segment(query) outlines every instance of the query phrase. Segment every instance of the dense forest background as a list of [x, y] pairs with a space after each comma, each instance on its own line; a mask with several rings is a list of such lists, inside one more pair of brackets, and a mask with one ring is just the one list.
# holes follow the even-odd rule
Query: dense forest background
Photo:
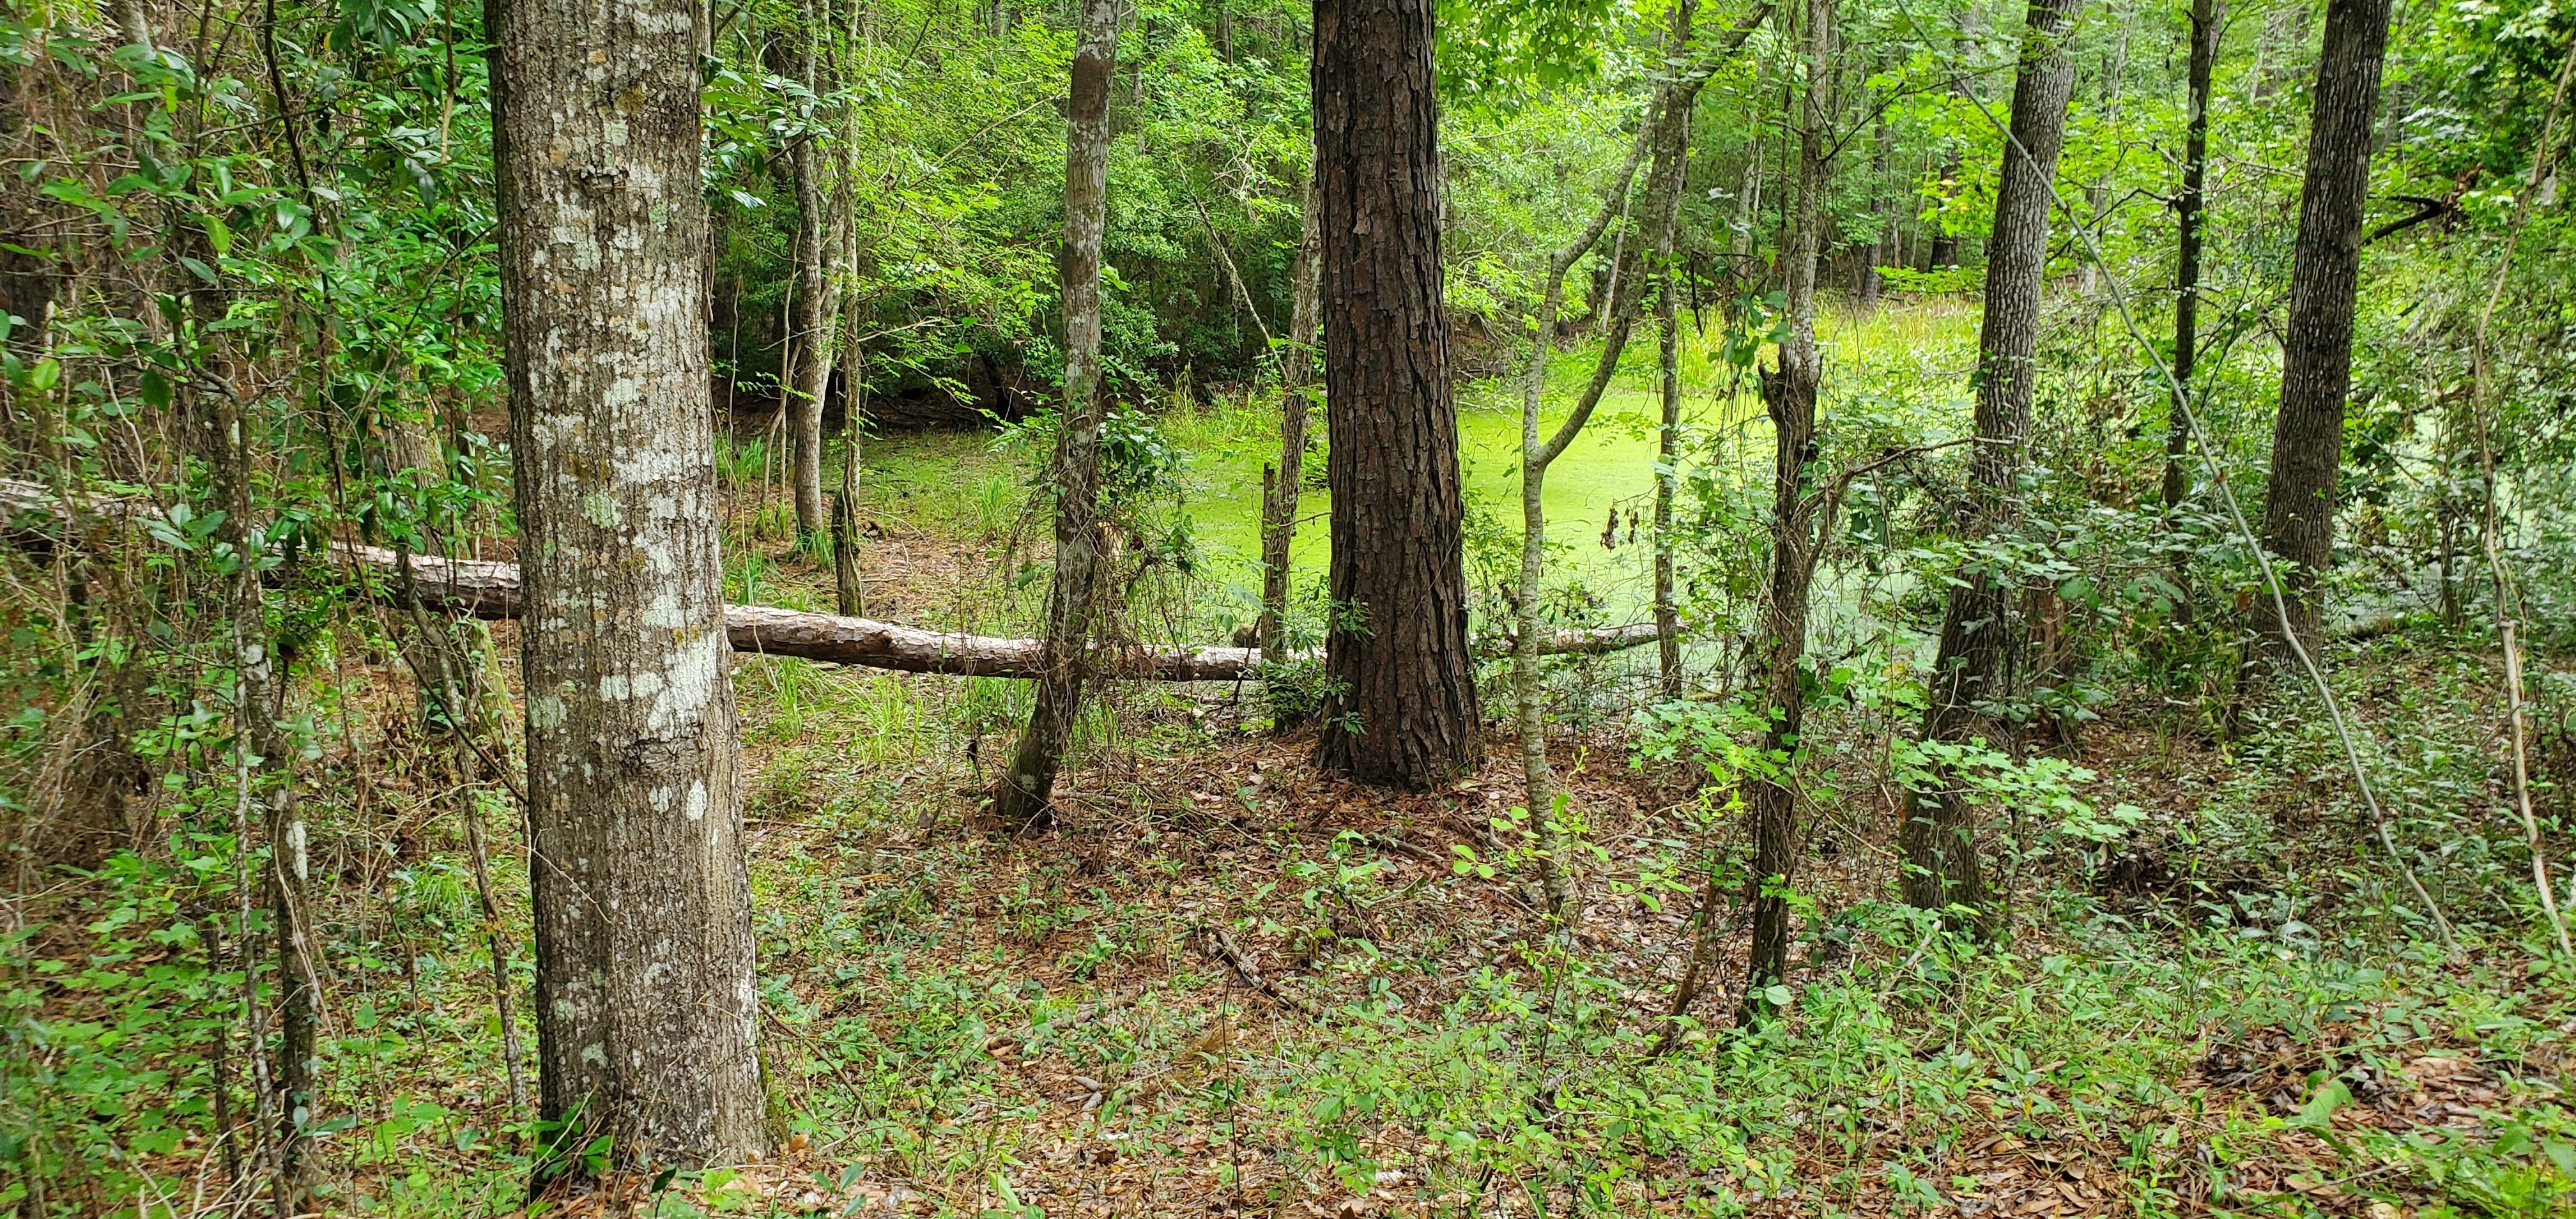
[[[1043, 681], [952, 641], [1038, 645], [1065, 542], [1068, 160], [1083, 3], [713, 0], [697, 15], [705, 217], [660, 237], [700, 241], [721, 599], [815, 632], [826, 615], [919, 629], [932, 660], [850, 634], [732, 652], [762, 1150], [655, 1160], [540, 1078], [542, 953], [522, 614], [513, 432], [491, 18], [453, 0], [14, 2], [0, 18], [1, 573], [0, 1214], [316, 1213], [1715, 1214], [2559, 1215], [2576, 1205], [2576, 964], [2562, 916], [2576, 901], [2576, 221], [2561, 181], [2576, 15], [2550, 0], [2394, 4], [2372, 101], [2341, 433], [2306, 442], [2329, 471], [2330, 549], [2276, 578], [2260, 544], [2298, 318], [2300, 235], [2328, 24], [2355, 0], [1437, 4], [1437, 220], [1460, 454], [1459, 535], [1480, 759], [1435, 784], [1364, 785], [1319, 753], [1348, 691], [1320, 653], [1353, 631], [1328, 590], [1331, 449], [1305, 261], [1317, 163], [1314, 11], [1264, 0], [1113, 5], [1098, 292], [1098, 649], [1044, 820], [994, 813]], [[2038, 261], [2026, 427], [1991, 477], [1989, 265], [2021, 233]], [[2072, 76], [2042, 220], [1998, 228], [2019, 101], [2052, 53]], [[1959, 732], [1936, 663], [1966, 588], [1990, 592], [1998, 669]], [[1921, 893], [1935, 786], [1977, 885]], [[2196, 28], [2206, 31], [2205, 184], [2186, 208]], [[1530, 437], [1577, 420], [1544, 494], [1522, 498]], [[1774, 455], [1803, 357], [1813, 443]], [[1798, 635], [1779, 629], [1788, 522], [1799, 545]]]

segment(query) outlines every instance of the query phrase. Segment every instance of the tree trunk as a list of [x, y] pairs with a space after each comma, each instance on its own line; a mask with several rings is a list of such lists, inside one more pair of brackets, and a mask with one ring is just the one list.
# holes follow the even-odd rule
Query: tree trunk
[[[1977, 446], [1971, 451], [1969, 502], [1954, 527], [1973, 546], [2012, 529], [2019, 519], [2017, 483], [2022, 469], [2035, 381], [2035, 355], [2042, 308], [2051, 194], [2073, 82], [2073, 66], [2062, 44], [2074, 0], [2034, 0], [2030, 3], [1991, 235], [1976, 391]], [[1956, 743], [2013, 731], [2009, 724], [1988, 714], [1988, 706], [2007, 693], [2000, 684], [2010, 646], [2014, 578], [1972, 558], [1949, 593], [1923, 733], [1925, 740]], [[1976, 849], [1973, 812], [1953, 775], [1932, 775], [1932, 790], [1911, 791], [1899, 832], [1906, 899], [1921, 909], [1972, 909], [1980, 927], [1987, 923], [1988, 890]]]
[[1861, 302], [1864, 307], [1876, 307], [1882, 295], [1883, 283], [1880, 268], [1893, 261], [1897, 221], [1894, 201], [1888, 192], [1887, 185], [1893, 162], [1893, 128], [1883, 113], [1875, 121], [1875, 145], [1872, 164], [1873, 205], [1880, 227], [1877, 238], [1870, 248], [1861, 279]]
[[[1765, 979], [1778, 977], [1785, 960], [1787, 907], [1780, 896], [1793, 876], [1796, 804], [1789, 767], [1803, 713], [1802, 660], [1815, 551], [1813, 478], [1820, 357], [1814, 330], [1815, 275], [1823, 218], [1821, 198], [1832, 155], [1835, 0], [1808, 0], [1798, 16], [1807, 90], [1795, 103], [1799, 110], [1796, 173], [1791, 177], [1782, 258], [1791, 332], [1779, 350], [1779, 367], [1761, 371], [1762, 394], [1775, 428], [1775, 500], [1772, 526], [1773, 563], [1760, 644], [1766, 662], [1768, 704], [1776, 713], [1765, 729], [1763, 756], [1782, 769], [1748, 781], [1755, 838], [1755, 878], [1747, 897], [1755, 903], [1756, 929], [1748, 990], [1737, 1014], [1748, 1023], [1768, 1009], [1754, 1007]], [[1673, 994], [1654, 1053], [1667, 1053], [1679, 1042], [1682, 1024], [1715, 966], [1721, 891], [1714, 866], [1697, 897], [1691, 954]], [[1766, 958], [1766, 945], [1779, 950]]]
[[[1933, 231], [1927, 246], [1926, 260], [1923, 271], [1936, 271], [1956, 266], [1959, 259], [1959, 238], [1949, 228], [1937, 210], [1929, 221]], [[1962, 174], [1964, 167], [1962, 151], [1954, 142], [1946, 154], [1941, 173], [1945, 201]], [[1954, 89], [1954, 95], [1964, 97], [1964, 89]]]
[[1675, 574], [1673, 528], [1680, 456], [1681, 397], [1678, 373], [1678, 296], [1668, 274], [1658, 301], [1658, 356], [1661, 396], [1653, 523], [1655, 552], [1653, 558], [1653, 613], [1658, 632], [1658, 689], [1665, 697], [1679, 696], [1683, 684]]
[[[827, 152], [819, 132], [795, 137], [788, 150], [794, 196], [799, 210], [795, 244], [795, 288], [790, 304], [791, 374], [784, 405], [791, 439], [790, 473], [799, 544], [820, 540], [827, 528], [822, 470], [825, 460], [824, 405], [833, 363], [834, 320], [839, 284], [827, 275], [827, 217], [820, 180]], [[799, 24], [783, 35], [792, 41], [788, 61], [811, 91], [828, 92], [814, 44], [820, 36], [820, 22], [811, 0], [806, 1]]]
[[251, 498], [252, 423], [222, 388], [212, 388], [206, 397], [223, 401], [223, 466], [214, 468], [214, 497], [227, 514], [217, 536], [245, 557], [234, 585], [235, 703], [240, 799], [260, 809], [261, 831], [270, 847], [264, 882], [276, 953], [278, 1040], [272, 1075], [276, 1106], [275, 1200], [281, 1216], [304, 1210], [316, 1176], [310, 1158], [310, 1130], [317, 1121], [319, 995], [315, 955], [318, 944], [304, 898], [309, 879], [307, 830], [298, 805], [293, 765], [299, 748], [283, 729], [285, 681], [275, 635], [269, 628], [258, 560], [265, 547], [252, 523], [257, 509]]
[[522, 641], [542, 1117], [568, 1125], [560, 1145], [576, 1149], [604, 1132], [619, 1166], [734, 1161], [766, 1144], [735, 724], [721, 592], [705, 301], [698, 8], [687, 0], [646, 0], [605, 8], [572, 0], [495, 0], [496, 174], [514, 481], [529, 624]]
[[832, 543], [837, 611], [843, 616], [857, 617], [867, 612], [856, 522], [863, 466], [864, 434], [868, 419], [867, 369], [860, 329], [861, 306], [856, 279], [860, 272], [861, 240], [857, 216], [855, 143], [845, 127], [840, 162], [841, 179], [835, 191], [832, 228], [833, 247], [841, 253], [844, 282], [838, 295], [844, 416], [844, 451], [839, 484], [832, 503]]
[[[275, 1104], [274, 1204], [280, 1216], [296, 1215], [309, 1203], [316, 1174], [309, 1156], [318, 1078], [319, 995], [315, 954], [319, 947], [304, 899], [309, 874], [306, 825], [299, 812], [294, 770], [299, 748], [284, 729], [288, 667], [268, 622], [259, 562], [267, 546], [253, 495], [257, 422], [230, 389], [240, 378], [230, 375], [189, 382], [193, 446], [207, 465], [209, 498], [223, 515], [215, 536], [241, 558], [231, 592], [236, 833], [245, 852], [251, 848], [249, 817], [256, 806], [270, 853], [259, 888], [267, 900], [276, 956], [277, 1047], [261, 1106]], [[209, 329], [229, 314], [225, 290], [190, 277], [179, 289], [196, 317], [196, 342], [182, 349], [190, 363], [219, 366], [228, 358]], [[198, 263], [214, 266], [214, 254], [194, 237], [183, 238]], [[239, 932], [249, 943], [249, 896], [244, 893]], [[265, 1041], [258, 1014], [250, 1024], [254, 1047]], [[255, 989], [257, 976], [245, 951], [246, 986]]]
[[[2279, 578], [2295, 641], [2312, 654], [2322, 639], [2317, 577], [2333, 564], [2333, 529], [2371, 143], [2391, 0], [2329, 0], [2317, 78], [2284, 344], [2281, 400], [2275, 428], [2264, 523], [2264, 545], [2280, 562]], [[2257, 615], [2271, 646], [2286, 653], [2289, 643], [2274, 615]]]
[[1291, 553], [1301, 492], [1319, 312], [1319, 283], [1322, 243], [1317, 188], [1311, 167], [1302, 202], [1301, 237], [1294, 271], [1290, 333], [1281, 357], [1282, 407], [1280, 459], [1275, 473], [1266, 470], [1261, 540], [1263, 571], [1262, 611], [1256, 634], [1263, 653], [1274, 658], [1284, 654], [1285, 609], [1290, 589]]
[[1440, 786], [1473, 769], [1483, 754], [1476, 693], [1467, 646], [1467, 590], [1463, 569], [1463, 509], [1457, 422], [1448, 368], [1449, 328], [1443, 285], [1432, 0], [1315, 0], [1312, 75], [1323, 251], [1320, 291], [1330, 437], [1327, 483], [1332, 498], [1328, 693], [1318, 754], [1320, 765], [1366, 783], [1413, 788]]
[[1835, 0], [1807, 0], [1805, 40], [1808, 82], [1802, 113], [1799, 165], [1786, 270], [1791, 334], [1779, 350], [1778, 367], [1763, 376], [1763, 395], [1775, 428], [1773, 556], [1765, 626], [1766, 705], [1772, 710], [1764, 734], [1762, 756], [1778, 769], [1754, 776], [1749, 788], [1755, 859], [1746, 897], [1752, 917], [1752, 943], [1738, 1023], [1756, 1022], [1772, 1010], [1764, 991], [1785, 976], [1790, 914], [1787, 898], [1797, 864], [1797, 785], [1794, 770], [1803, 722], [1807, 619], [1818, 544], [1814, 523], [1819, 501], [1812, 493], [1820, 447], [1816, 428], [1822, 357], [1815, 336], [1816, 266], [1825, 222], [1822, 197], [1829, 177], [1835, 103], [1830, 82], [1837, 43]]
[[831, 533], [837, 612], [843, 617], [858, 617], [865, 613], [864, 581], [859, 567], [856, 517], [862, 459], [865, 394], [863, 357], [853, 346], [844, 363], [844, 451], [839, 484], [831, 499]]
[[2196, 329], [2203, 233], [2209, 102], [2225, 8], [2221, 0], [2193, 0], [2188, 78], [2188, 113], [2181, 193], [2177, 201], [2178, 231], [2173, 372], [2178, 396], [2169, 413], [2161, 497], [2167, 510], [2179, 509], [2189, 493], [2190, 404], [2188, 398], [2197, 358]]
[[1016, 833], [1048, 822], [1052, 790], [1078, 707], [1087, 667], [1088, 636], [1099, 582], [1101, 527], [1099, 519], [1099, 443], [1105, 403], [1099, 387], [1102, 328], [1100, 277], [1105, 208], [1109, 89], [1114, 72], [1119, 10], [1116, 0], [1082, 0], [1079, 39], [1071, 70], [1061, 294], [1065, 328], [1064, 397], [1054, 455], [1056, 557], [1049, 595], [1043, 663], [1031, 716], [1008, 770], [995, 784], [995, 814]]
[[[1542, 654], [1540, 620], [1546, 540], [1544, 485], [1547, 471], [1583, 428], [1607, 390], [1642, 302], [1645, 278], [1633, 272], [1621, 276], [1609, 304], [1610, 327], [1594, 375], [1560, 427], [1544, 441], [1540, 435], [1546, 365], [1569, 271], [1598, 241], [1624, 207], [1638, 165], [1650, 148], [1656, 160], [1649, 176], [1647, 218], [1651, 245], [1644, 262], [1659, 271], [1670, 260], [1691, 109], [1707, 73], [1695, 68], [1659, 87], [1643, 130], [1593, 220], [1574, 242], [1554, 252], [1543, 276], [1522, 410], [1524, 528], [1519, 578], [1513, 598], [1517, 624], [1512, 682], [1525, 781], [1525, 803], [1537, 835], [1541, 901], [1548, 914], [1569, 928], [1580, 920], [1567, 851], [1556, 813], [1556, 786], [1547, 756], [1539, 661]], [[1667, 62], [1679, 62], [1690, 42], [1693, 0], [1676, 0], [1667, 41]]]

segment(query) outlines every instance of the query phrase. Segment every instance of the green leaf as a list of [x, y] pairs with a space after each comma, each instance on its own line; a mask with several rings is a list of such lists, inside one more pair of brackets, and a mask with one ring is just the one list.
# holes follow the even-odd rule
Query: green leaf
[[1794, 993], [1786, 985], [1774, 984], [1764, 989], [1763, 996], [1774, 1008], [1787, 1008], [1794, 1000]]

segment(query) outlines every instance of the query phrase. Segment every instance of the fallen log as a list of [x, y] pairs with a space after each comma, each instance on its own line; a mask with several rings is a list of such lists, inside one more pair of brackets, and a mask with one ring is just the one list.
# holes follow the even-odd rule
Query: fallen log
[[[1039, 674], [1042, 640], [943, 632], [882, 621], [756, 605], [726, 605], [724, 612], [729, 641], [737, 652], [910, 672], [1026, 679]], [[409, 556], [411, 594], [433, 607], [486, 619], [516, 619], [522, 611], [522, 575], [515, 563], [416, 554]], [[1259, 648], [1222, 646], [1159, 649], [1132, 645], [1105, 645], [1093, 649], [1092, 671], [1111, 678], [1168, 681], [1235, 681], [1254, 675], [1263, 658]], [[1589, 630], [1561, 630], [1542, 642], [1543, 654], [1599, 654], [1653, 642], [1657, 637], [1653, 623]], [[376, 579], [375, 595], [389, 599], [404, 597], [401, 552], [371, 545], [343, 543], [333, 552]], [[0, 508], [14, 517], [28, 512], [62, 515], [49, 489], [13, 480], [0, 480]], [[1502, 654], [1511, 648], [1506, 635], [1479, 652]]]

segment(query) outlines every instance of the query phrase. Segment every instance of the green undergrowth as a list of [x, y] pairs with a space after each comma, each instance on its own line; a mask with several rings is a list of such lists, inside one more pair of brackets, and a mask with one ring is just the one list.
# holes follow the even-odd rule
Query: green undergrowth
[[[1512, 878], [1400, 864], [1352, 835], [1300, 829], [1301, 797], [1215, 790], [1177, 802], [1152, 776], [1213, 766], [1231, 728], [1171, 690], [1121, 693], [1086, 723], [1083, 822], [1025, 844], [985, 838], [971, 825], [971, 749], [1025, 712], [1012, 683], [901, 678], [769, 659], [736, 677], [754, 761], [748, 800], [769, 1071], [782, 1129], [802, 1150], [783, 1164], [674, 1179], [665, 1212], [789, 1207], [809, 1189], [836, 1209], [872, 1182], [914, 1182], [915, 1208], [974, 1215], [1002, 1194], [1057, 1215], [1102, 1162], [1171, 1166], [1249, 1198], [1370, 1197], [1448, 1215], [1509, 1196], [1552, 1213], [1805, 1213], [2009, 1203], [2010, 1174], [2040, 1163], [2081, 1165], [2110, 1214], [2342, 1214], [2375, 1200], [2427, 1217], [2564, 1214], [2576, 1138], [2563, 1098], [2576, 978], [2475, 894], [2491, 864], [2432, 873], [2469, 937], [2458, 952], [2367, 897], [2394, 887], [2350, 841], [2348, 807], [2306, 826], [2277, 809], [2331, 777], [2330, 741], [2286, 714], [2243, 745], [2237, 777], [2158, 821], [2207, 871], [2156, 901], [2095, 895], [2083, 867], [2033, 876], [2009, 942], [1985, 945], [1947, 935], [1875, 893], [1816, 910], [1782, 1018], [1748, 1034], [1727, 1029], [1734, 995], [1709, 996], [1675, 1055], [1651, 1056], [1673, 933], [1568, 942], [1538, 934], [1502, 895]], [[37, 1170], [0, 1183], [0, 1210], [80, 1212], [104, 1202], [178, 1214], [225, 1150], [209, 1136], [218, 1060], [241, 1103], [242, 1046], [219, 1047], [243, 988], [237, 960], [210, 954], [201, 931], [241, 862], [216, 838], [151, 844], [64, 877], [60, 899], [2, 939], [8, 1051], [0, 1081], [0, 1152]], [[509, 1101], [480, 918], [456, 843], [438, 836], [362, 889], [345, 882], [328, 904], [329, 998], [319, 1142], [348, 1213], [455, 1214], [517, 1205], [533, 1126]], [[2487, 832], [2480, 821], [2425, 821], [2446, 782], [2438, 697], [2413, 695], [2424, 736], [2388, 745], [2403, 841], [2457, 840]], [[1310, 1020], [1253, 991], [1201, 948], [1209, 926], [1227, 929], [1321, 1015]], [[501, 865], [503, 910], [519, 994], [532, 983], [521, 870]], [[2363, 684], [2447, 665], [2439, 654], [2351, 675]], [[2454, 1090], [2426, 1059], [2474, 1064]], [[2254, 859], [2310, 852], [2258, 878]], [[2300, 887], [2294, 868], [2347, 879]]]

